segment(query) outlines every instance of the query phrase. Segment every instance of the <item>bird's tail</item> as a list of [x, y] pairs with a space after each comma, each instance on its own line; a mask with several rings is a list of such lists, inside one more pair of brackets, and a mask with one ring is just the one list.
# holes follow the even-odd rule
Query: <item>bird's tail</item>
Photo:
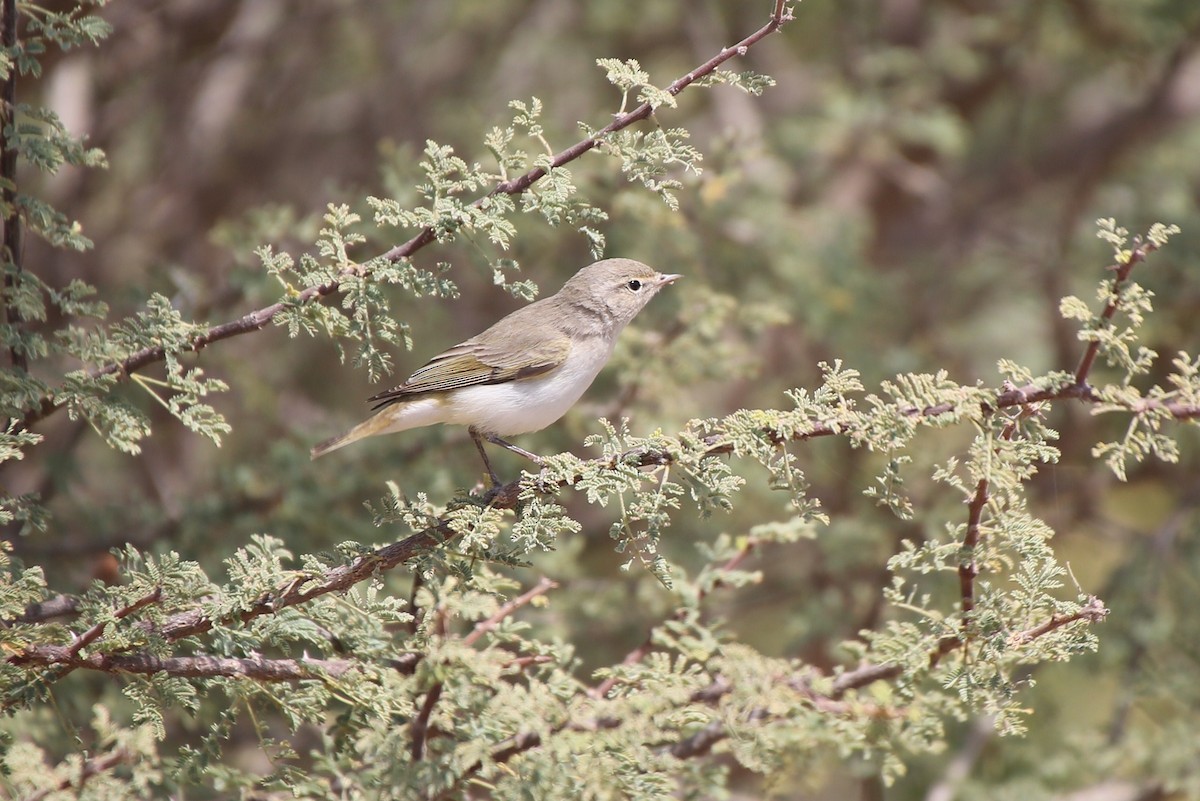
[[386, 414], [376, 414], [367, 419], [345, 432], [322, 442], [310, 449], [310, 457], [314, 460], [321, 456], [361, 439], [391, 430], [392, 421]]

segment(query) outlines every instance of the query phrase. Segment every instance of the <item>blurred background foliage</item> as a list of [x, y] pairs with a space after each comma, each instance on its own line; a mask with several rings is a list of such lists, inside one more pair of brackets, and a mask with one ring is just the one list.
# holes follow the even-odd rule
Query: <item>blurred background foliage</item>
[[[816, 384], [818, 361], [838, 359], [861, 371], [868, 387], [901, 371], [948, 369], [954, 381], [994, 383], [996, 359], [1009, 357], [1036, 370], [1073, 369], [1083, 348], [1057, 310], [1063, 294], [1089, 299], [1111, 253], [1094, 237], [1095, 218], [1113, 216], [1135, 231], [1161, 219], [1184, 230], [1137, 278], [1158, 297], [1143, 335], [1164, 356], [1197, 345], [1200, 299], [1200, 4], [1185, 0], [804, 0], [788, 28], [751, 52], [745, 63], [779, 82], [758, 99], [724, 87], [690, 93], [657, 115], [664, 126], [685, 125], [704, 157], [702, 174], [682, 174], [678, 213], [621, 177], [614, 161], [592, 154], [570, 166], [585, 199], [609, 211], [606, 251], [686, 275], [627, 332], [614, 363], [565, 421], [520, 443], [538, 453], [580, 448], [598, 416], [628, 416], [641, 434], [742, 408], [786, 407], [785, 389]], [[766, 2], [647, 0], [568, 3], [551, 0], [308, 0], [121, 0], [102, 10], [114, 33], [102, 47], [53, 56], [28, 91], [108, 154], [108, 170], [61, 171], [38, 191], [82, 225], [97, 247], [80, 254], [29, 241], [24, 259], [52, 286], [80, 277], [100, 287], [116, 318], [139, 309], [151, 290], [165, 293], [186, 318], [218, 323], [275, 300], [278, 290], [252, 252], [261, 243], [296, 252], [312, 241], [327, 203], [346, 203], [369, 218], [365, 195], [411, 198], [425, 140], [453, 145], [466, 160], [483, 159], [482, 132], [511, 118], [508, 99], [542, 98], [546, 139], [556, 151], [579, 139], [578, 121], [599, 127], [620, 104], [594, 59], [636, 57], [660, 87], [765, 22]], [[1054, 546], [1081, 585], [1113, 609], [1096, 653], [1037, 670], [1027, 737], [997, 738], [985, 720], [953, 724], [945, 751], [912, 760], [908, 775], [886, 793], [868, 768], [833, 760], [782, 793], [788, 797], [1148, 799], [1200, 794], [1200, 637], [1197, 533], [1200, 453], [1194, 427], [1183, 430], [1181, 465], [1140, 464], [1121, 485], [1088, 452], [1111, 432], [1083, 406], [1058, 402], [1050, 412], [1064, 456], [1035, 479], [1030, 506], [1059, 532]], [[361, 503], [380, 494], [385, 480], [441, 498], [476, 479], [476, 456], [464, 431], [438, 428], [376, 440], [310, 465], [306, 449], [361, 416], [375, 387], [328, 343], [270, 329], [205, 349], [197, 362], [235, 388], [212, 401], [234, 427], [220, 448], [188, 432], [131, 386], [122, 390], [154, 417], [154, 434], [135, 458], [116, 452], [64, 414], [46, 421], [40, 458], [4, 465], [8, 492], [41, 492], [53, 515], [52, 534], [15, 538], [17, 557], [45, 565], [52, 586], [66, 592], [115, 569], [107, 549], [129, 542], [150, 550], [172, 548], [212, 569], [256, 532], [268, 531], [301, 553], [379, 537]], [[828, 667], [846, 658], [836, 644], [880, 623], [886, 560], [904, 538], [922, 539], [922, 519], [903, 523], [861, 498], [879, 459], [833, 439], [799, 449], [809, 481], [834, 523], [812, 541], [762, 551], [763, 582], [713, 599], [729, 628], [761, 651]], [[584, 237], [522, 217], [512, 252], [468, 240], [426, 249], [414, 259], [420, 267], [448, 261], [460, 298], [394, 304], [414, 339], [413, 353], [395, 353], [400, 378], [442, 348], [473, 334], [521, 302], [492, 285], [491, 260], [511, 257], [546, 294], [591, 258]], [[619, 571], [605, 510], [571, 505], [586, 527], [532, 567], [581, 591], [555, 597], [553, 624], [579, 647], [585, 669], [613, 664], [673, 608], [671, 599], [645, 570]], [[730, 516], [678, 525], [661, 545], [674, 562], [697, 565], [691, 539], [747, 528], [783, 501], [751, 484]], [[919, 509], [959, 503], [927, 478], [930, 466], [966, 442], [952, 431], [927, 433], [907, 488]], [[105, 677], [76, 677], [78, 693], [59, 702], [85, 709], [105, 692]], [[363, 258], [395, 245], [367, 226]], [[524, 466], [499, 454], [502, 473]]]

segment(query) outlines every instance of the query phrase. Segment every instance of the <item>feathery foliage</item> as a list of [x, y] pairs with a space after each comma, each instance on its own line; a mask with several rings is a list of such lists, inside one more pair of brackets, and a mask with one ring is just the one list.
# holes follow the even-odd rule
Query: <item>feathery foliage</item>
[[[1187, 457], [1186, 427], [1200, 416], [1200, 359], [1181, 347], [1166, 367], [1155, 349], [1153, 272], [1185, 235], [1174, 225], [1152, 224], [1138, 237], [1106, 218], [1096, 224], [1114, 259], [1091, 301], [1067, 293], [1057, 307], [1083, 359], [1036, 370], [1027, 351], [996, 356], [985, 374], [932, 362], [888, 372], [854, 344], [815, 359], [813, 381], [786, 369], [769, 404], [717, 403], [727, 386], [768, 382], [759, 360], [773, 332], [798, 318], [788, 294], [803, 285], [829, 300], [808, 320], [816, 330], [837, 315], [855, 276], [812, 277], [783, 226], [739, 250], [766, 278], [752, 293], [751, 268], [712, 251], [713, 280], [682, 287], [674, 322], [630, 331], [613, 361], [612, 406], [587, 407], [562, 425], [575, 444], [510, 482], [484, 491], [427, 439], [330, 468], [307, 461], [310, 411], [281, 387], [261, 402], [244, 372], [214, 355], [273, 336], [271, 348], [292, 355], [323, 347], [374, 383], [395, 371], [394, 351], [413, 348], [424, 310], [489, 284], [527, 302], [539, 293], [524, 245], [569, 229], [572, 249], [598, 257], [626, 245], [630, 226], [670, 231], [722, 220], [692, 198], [719, 198], [747, 167], [714, 143], [708, 171], [688, 124], [692, 100], [736, 87], [752, 105], [776, 79], [726, 68], [792, 19], [781, 1], [763, 28], [669, 85], [639, 59], [590, 56], [621, 101], [580, 124], [581, 142], [565, 142], [554, 100], [495, 101], [478, 147], [426, 141], [409, 165], [411, 185], [324, 206], [322, 217], [255, 248], [257, 271], [238, 277], [263, 305], [221, 324], [194, 313], [182, 294], [146, 289], [126, 314], [128, 299], [7, 251], [3, 294], [0, 463], [15, 479], [0, 508], [9, 536], [0, 549], [0, 781], [13, 798], [174, 796], [659, 799], [724, 797], [756, 776], [766, 794], [819, 784], [832, 765], [892, 786], [953, 745], [964, 721], [985, 720], [989, 734], [1025, 735], [1047, 711], [1036, 682], [1101, 647], [1104, 586], [1076, 572], [1055, 541], [1056, 511], [1041, 490], [1046, 474], [1074, 455], [1064, 443], [1086, 409], [1092, 457], [1124, 483], [1152, 457], [1170, 465]], [[200, 442], [216, 480], [191, 475], [182, 499], [144, 508], [87, 496], [82, 515], [13, 468], [54, 470], [61, 425], [74, 422], [112, 472], [156, 486], [156, 440], [168, 440], [184, 464]], [[3, 48], [0, 79], [35, 81], [50, 51], [99, 45], [111, 32], [90, 0], [62, 13], [23, 3], [18, 44]], [[69, 134], [52, 110], [18, 105], [4, 127], [4, 153], [40, 171], [105, 166], [105, 155]], [[92, 247], [81, 227], [5, 173], [5, 242], [19, 226], [70, 257]], [[962, 153], [964, 135], [945, 114], [919, 115], [919, 102], [887, 123], [893, 137], [878, 152]], [[80, 525], [89, 539], [116, 533], [89, 576], [71, 575], [49, 555], [75, 546]], [[858, 67], [879, 90], [922, 69], [898, 51], [879, 51]], [[1197, 779], [1178, 750], [1144, 758], [1166, 785], [1194, 792]], [[772, 602], [763, 634], [737, 603], [791, 582], [793, 594]], [[966, 80], [977, 56], [939, 39], [938, 62]], [[870, 116], [861, 95], [829, 105], [853, 129]], [[776, 338], [776, 366], [801, 346]]]

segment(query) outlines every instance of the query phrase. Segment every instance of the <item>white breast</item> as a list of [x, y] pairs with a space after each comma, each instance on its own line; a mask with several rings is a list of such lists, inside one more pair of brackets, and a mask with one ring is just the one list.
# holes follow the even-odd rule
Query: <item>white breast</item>
[[452, 391], [445, 400], [445, 422], [474, 426], [483, 432], [507, 436], [539, 430], [557, 421], [575, 404], [611, 356], [615, 338], [606, 342], [604, 337], [596, 337], [573, 345], [568, 357], [560, 367], [542, 376], [499, 384], [471, 386]]

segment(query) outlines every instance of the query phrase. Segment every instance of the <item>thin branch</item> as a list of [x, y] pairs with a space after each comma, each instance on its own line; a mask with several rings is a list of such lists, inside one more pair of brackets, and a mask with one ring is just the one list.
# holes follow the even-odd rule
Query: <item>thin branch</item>
[[86, 760], [82, 765], [77, 779], [73, 778], [63, 779], [57, 786], [40, 790], [25, 797], [22, 801], [40, 801], [54, 793], [58, 793], [73, 789], [81, 790], [89, 778], [109, 771], [123, 764], [131, 763], [135, 756], [122, 746], [100, 757]]
[[[199, 351], [210, 344], [262, 329], [287, 308], [312, 302], [338, 292], [343, 279], [365, 274], [361, 264], [344, 269], [332, 281], [304, 289], [294, 297], [253, 311], [235, 320], [211, 327], [194, 337], [184, 350]], [[745, 55], [749, 49], [778, 29], [792, 18], [785, 0], [776, 0], [771, 18], [764, 26], [734, 45], [724, 48], [709, 60], [672, 82], [665, 91], [676, 97], [695, 81], [712, 73], [732, 58]], [[549, 169], [558, 168], [580, 157], [600, 144], [607, 135], [624, 129], [651, 116], [655, 109], [648, 103], [643, 103], [631, 111], [617, 116], [603, 128], [553, 156]], [[166, 358], [167, 347], [159, 345], [141, 349], [120, 361], [89, 370], [91, 380], [111, 375], [123, 380], [134, 372]], [[499, 194], [519, 195], [548, 174], [548, 167], [537, 167], [514, 179], [501, 182], [471, 204], [475, 208], [483, 207], [489, 197]], [[408, 241], [389, 249], [381, 258], [394, 262], [407, 259], [436, 240], [434, 229], [426, 227]], [[22, 423], [26, 429], [60, 409], [51, 395], [43, 398], [41, 404], [25, 414]]]
[[470, 633], [463, 638], [463, 643], [469, 646], [473, 645], [485, 634], [493, 630], [504, 620], [509, 617], [516, 611], [534, 600], [559, 586], [557, 582], [543, 576], [535, 586], [519, 596], [508, 601], [499, 607], [495, 613], [485, 620], [479, 621], [474, 627]]
[[[644, 640], [636, 647], [628, 652], [620, 663], [620, 667], [627, 667], [639, 664], [653, 649], [653, 637], [659, 626], [654, 626], [647, 634]], [[589, 696], [595, 699], [604, 699], [619, 681], [616, 675], [611, 675], [598, 685], [588, 690]], [[678, 610], [672, 615], [672, 619], [678, 620], [682, 610]]]
[[[1022, 387], [1008, 388], [999, 392], [991, 403], [982, 406], [985, 413], [1007, 408], [1060, 400], [1081, 400], [1098, 404], [1101, 400], [1091, 386], [1072, 384], [1055, 388], [1047, 388], [1029, 384]], [[785, 434], [768, 427], [759, 430], [763, 436], [775, 442], [804, 441], [849, 433], [851, 426], [835, 423], [817, 423], [808, 428], [796, 429]], [[1165, 409], [1177, 421], [1200, 419], [1200, 407], [1172, 401], [1142, 398], [1128, 410], [1136, 414]], [[633, 449], [603, 461], [612, 464], [633, 464], [640, 467], [669, 465], [675, 462], [671, 452], [640, 448]], [[706, 448], [704, 456], [731, 455], [735, 446], [718, 433], [703, 437], [700, 441]], [[923, 408], [911, 407], [899, 411], [908, 417], [932, 418], [955, 411], [955, 404], [947, 402]]]
[[[286, 682], [341, 677], [353, 670], [363, 668], [363, 663], [349, 659], [271, 659], [259, 656], [238, 658], [203, 655], [161, 657], [142, 652], [123, 654], [103, 654], [80, 655], [68, 646], [37, 645], [26, 647], [20, 655], [8, 658], [10, 663], [20, 666], [33, 666], [77, 668], [115, 674], [126, 673], [143, 675], [162, 674], [183, 678], [213, 678], [220, 677], [243, 678], [266, 682]], [[398, 661], [390, 666], [400, 671], [404, 666]]]
[[931, 666], [935, 665], [939, 659], [959, 644], [966, 647], [972, 612], [975, 606], [974, 591], [974, 583], [979, 574], [976, 552], [980, 539], [982, 515], [989, 498], [989, 482], [986, 476], [978, 480], [975, 492], [968, 504], [968, 519], [966, 531], [961, 545], [959, 565], [957, 571], [959, 583], [961, 615], [961, 629], [959, 635], [950, 635], [942, 639], [937, 650], [931, 654]]
[[410, 725], [410, 754], [413, 761], [418, 762], [423, 759], [429, 721], [434, 707], [442, 694], [445, 685], [441, 682], [437, 682], [428, 692], [419, 712]]
[[719, 721], [712, 721], [694, 734], [676, 743], [669, 748], [671, 755], [678, 759], [692, 758], [708, 754], [714, 745], [729, 736], [729, 732], [723, 723]]
[[[1145, 260], [1148, 255], [1159, 248], [1155, 243], [1147, 241], [1142, 243], [1131, 252], [1127, 262], [1109, 267], [1116, 273], [1107, 305], [1100, 317], [1101, 324], [1107, 324], [1115, 314], [1119, 305], [1122, 287], [1135, 265]], [[1075, 373], [1075, 384], [1084, 385], [1099, 352], [1100, 344], [1099, 340], [1092, 340], [1085, 351]]]
[[[837, 715], [864, 713], [862, 705], [847, 705], [838, 701], [849, 691], [867, 686], [877, 681], [889, 681], [898, 677], [905, 671], [898, 665], [865, 664], [855, 669], [842, 673], [834, 678], [832, 691], [826, 696], [811, 690], [811, 679], [788, 678], [782, 682], [807, 697], [818, 710]], [[1092, 623], [1103, 621], [1110, 612], [1099, 599], [1092, 596], [1082, 609], [1070, 615], [1055, 615], [1038, 625], [1013, 635], [1009, 641], [1014, 645], [1025, 645], [1068, 624], [1082, 620]], [[730, 735], [720, 721], [713, 721], [697, 732], [670, 747], [670, 753], [679, 759], [706, 755], [716, 743]], [[696, 702], [714, 703], [733, 688], [726, 679], [720, 678], [711, 685], [693, 693], [689, 700]], [[866, 714], [879, 717], [892, 717], [896, 712], [882, 707], [872, 707], [865, 710]], [[770, 715], [764, 710], [751, 710], [745, 719], [754, 720], [768, 719]], [[938, 655], [944, 648], [940, 643], [931, 654], [931, 664], [936, 664]]]
[[975, 556], [975, 552], [979, 543], [982, 514], [989, 498], [989, 481], [985, 476], [978, 480], [975, 493], [968, 505], [968, 522], [961, 549], [962, 553], [958, 571], [961, 601], [962, 625], [965, 632], [969, 625], [970, 616], [974, 609], [974, 581], [979, 572]]
[[[541, 745], [542, 741], [541, 737], [535, 732], [522, 732], [496, 750], [492, 752], [491, 761], [497, 763], [503, 763], [508, 761], [519, 754]], [[467, 771], [466, 776], [472, 775], [481, 768], [481, 764], [477, 763]]]
[[[986, 474], [978, 480], [975, 491], [968, 503], [968, 521], [960, 551], [960, 560], [957, 572], [960, 590], [961, 622], [959, 634], [945, 637], [939, 642], [939, 646], [931, 655], [931, 667], [936, 665], [939, 659], [959, 644], [966, 648], [970, 627], [972, 613], [975, 607], [975, 581], [979, 574], [978, 562], [976, 553], [980, 543], [982, 516], [989, 500], [989, 479]], [[998, 438], [1003, 441], [1011, 441], [1022, 419], [1039, 414], [1037, 405], [1022, 405], [1019, 411], [1005, 426]]]
[[903, 671], [899, 665], [889, 664], [875, 664], [867, 663], [849, 671], [838, 674], [833, 681], [833, 689], [830, 696], [835, 699], [840, 699], [846, 692], [867, 686], [877, 681], [887, 681], [899, 676]]
[[[1012, 635], [1009, 640], [1013, 646], [1025, 645], [1051, 632], [1076, 621], [1084, 620], [1091, 623], [1102, 622], [1110, 612], [1099, 599], [1093, 596], [1080, 610], [1069, 615], [1053, 615], [1042, 623]], [[875, 664], [867, 663], [853, 670], [842, 673], [835, 677], [830, 698], [839, 699], [848, 691], [866, 686], [876, 681], [889, 681], [904, 672], [900, 666], [892, 664]], [[944, 656], [957, 648], [959, 641], [956, 637], [942, 638], [929, 655], [930, 667], [935, 667]]]
[[[200, 599], [194, 608], [174, 615], [157, 625], [149, 621], [141, 621], [135, 626], [145, 633], [173, 642], [210, 631], [217, 624], [245, 623], [257, 617], [300, 604], [329, 593], [344, 591], [382, 571], [391, 569], [433, 548], [457, 535], [444, 523], [355, 559], [351, 563], [333, 568], [318, 576], [300, 576], [274, 592], [266, 593], [239, 614], [217, 620], [204, 611], [204, 599]], [[65, 656], [53, 650], [63, 646], [30, 646], [6, 659], [11, 664], [53, 664], [60, 667], [52, 678], [56, 682], [77, 668], [103, 669], [116, 654], [97, 654], [87, 659]], [[513, 482], [510, 493], [506, 496], [515, 506], [520, 482]]]
[[[391, 569], [456, 537], [457, 533], [452, 531], [443, 521], [439, 526], [430, 528], [356, 558], [349, 563], [329, 569], [323, 573], [294, 580], [274, 592], [266, 593], [232, 618], [215, 620], [199, 607], [173, 615], [159, 625], [148, 623], [138, 624], [148, 631], [171, 642], [207, 632], [219, 622], [227, 624], [239, 621], [245, 623], [265, 614], [274, 614], [286, 608], [302, 604], [326, 594], [341, 592], [380, 573]], [[514, 483], [514, 502], [519, 481]]]
[[[493, 630], [516, 611], [551, 590], [558, 587], [557, 583], [543, 576], [536, 585], [529, 590], [501, 605], [493, 615], [477, 623], [469, 634], [462, 639], [463, 643], [469, 646], [473, 645], [485, 634]], [[410, 753], [414, 762], [423, 759], [430, 718], [435, 707], [442, 694], [444, 687], [443, 682], [437, 682], [428, 692], [419, 712], [410, 725]]]
[[530, 655], [526, 656], [515, 657], [501, 664], [502, 669], [515, 668], [519, 671], [531, 666], [550, 663], [555, 661], [554, 657], [547, 655]]
[[1025, 645], [1051, 632], [1076, 621], [1085, 620], [1091, 623], [1101, 622], [1106, 618], [1110, 611], [1101, 600], [1094, 596], [1090, 596], [1086, 604], [1080, 610], [1068, 615], [1053, 615], [1047, 620], [1029, 629], [1015, 633], [1008, 639], [1011, 645], [1018, 646]]
[[[72, 656], [76, 656], [86, 647], [90, 645], [100, 638], [107, 627], [109, 621], [105, 620], [97, 623], [81, 635], [77, 636], [68, 651]], [[162, 596], [162, 586], [157, 586], [154, 590], [126, 606], [114, 612], [114, 619], [120, 620], [160, 600]]]

